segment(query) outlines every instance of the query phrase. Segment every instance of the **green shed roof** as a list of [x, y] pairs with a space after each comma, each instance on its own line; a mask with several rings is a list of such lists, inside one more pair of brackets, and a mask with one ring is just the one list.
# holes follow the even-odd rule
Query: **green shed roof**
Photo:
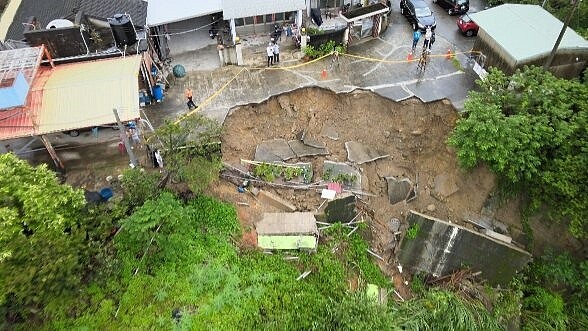
[[[563, 26], [562, 22], [538, 5], [506, 4], [475, 13], [469, 15], [476, 22], [485, 33], [497, 43], [517, 62], [542, 56], [550, 53]], [[568, 27], [558, 49], [588, 51], [588, 41]]]

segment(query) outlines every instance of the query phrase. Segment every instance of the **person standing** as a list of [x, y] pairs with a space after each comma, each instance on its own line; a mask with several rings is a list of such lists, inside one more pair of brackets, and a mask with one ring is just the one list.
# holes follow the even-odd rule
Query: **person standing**
[[193, 93], [191, 87], [187, 87], [185, 91], [185, 96], [187, 99], [187, 105], [190, 111], [191, 110], [197, 107], [193, 101]]
[[432, 38], [432, 31], [430, 26], [427, 26], [424, 39], [424, 49], [426, 49], [430, 48], [429, 46], [431, 38]]
[[416, 28], [413, 33], [413, 41], [412, 48], [412, 52], [413, 54], [419, 41], [421, 36], [420, 30], [417, 28]]
[[279, 63], [280, 57], [279, 58], [280, 51], [279, 46], [277, 43], [273, 45], [273, 55], [274, 53], [273, 60], [274, 64]]
[[267, 65], [268, 67], [272, 65], [273, 64], [274, 52], [272, 43], [269, 43], [266, 49], [267, 57]]
[[433, 30], [432, 34], [431, 39], [429, 43], [429, 53], [430, 53], [432, 46], [435, 41], [435, 33]]

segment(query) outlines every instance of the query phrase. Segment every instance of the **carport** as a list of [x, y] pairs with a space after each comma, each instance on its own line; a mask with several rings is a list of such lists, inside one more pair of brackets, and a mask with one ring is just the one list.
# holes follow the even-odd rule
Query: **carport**
[[352, 10], [340, 16], [347, 22], [349, 32], [348, 30], [347, 44], [349, 45], [354, 38], [358, 40], [370, 36], [377, 38], [380, 34], [387, 26], [387, 17], [384, 15], [389, 12], [389, 7], [381, 3], [378, 3]]
[[[141, 56], [130, 56], [102, 60], [67, 64], [51, 67], [39, 65], [40, 61], [30, 65], [19, 70], [13, 69], [11, 75], [3, 75], [2, 78], [32, 72], [30, 87], [21, 99], [22, 103], [9, 105], [0, 110], [0, 141], [26, 137], [32, 138], [28, 145], [37, 139], [41, 139], [58, 168], [65, 168], [45, 135], [65, 131], [106, 125], [116, 122], [112, 109], [117, 109], [121, 121], [130, 121], [139, 119], [138, 78]], [[42, 54], [44, 50], [43, 46], [26, 49], [20, 49], [0, 52], [0, 68], [15, 55], [4, 53], [27, 50], [32, 53]], [[2, 80], [3, 86], [7, 84], [9, 77]]]
[[[542, 66], [551, 52], [561, 30], [563, 23], [538, 5], [506, 4], [469, 15], [480, 27], [473, 50], [486, 56], [486, 68], [493, 66], [498, 68], [507, 73], [512, 73], [518, 68], [528, 65]], [[567, 78], [578, 77], [585, 67], [588, 60], [588, 42], [568, 26], [549, 70], [557, 76]]]

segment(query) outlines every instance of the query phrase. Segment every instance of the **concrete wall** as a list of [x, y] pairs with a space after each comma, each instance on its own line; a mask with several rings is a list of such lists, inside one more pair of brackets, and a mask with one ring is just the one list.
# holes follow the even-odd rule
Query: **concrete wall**
[[[491, 67], [495, 67], [508, 74], [512, 74], [518, 68], [522, 68], [526, 65], [542, 66], [546, 61], [548, 54], [539, 55], [535, 58], [519, 62], [514, 59], [484, 31], [481, 28], [472, 50], [481, 53], [486, 56], [486, 61], [485, 70]], [[551, 65], [550, 70], [555, 76], [568, 79], [572, 78], [579, 77], [588, 62], [588, 49], [581, 49], [573, 50], [559, 49], [554, 60]]]
[[405, 237], [401, 245], [399, 259], [402, 265], [412, 271], [420, 271], [439, 277], [446, 275], [463, 268], [469, 267], [473, 272], [482, 271], [481, 277], [487, 280], [494, 285], [508, 283], [518, 270], [522, 269], [532, 258], [529, 253], [521, 249], [457, 225], [415, 212], [411, 210], [407, 218], [411, 227], [418, 223], [418, 229], [416, 238], [412, 239]]
[[[199, 17], [179, 22], [169, 24], [166, 26], [167, 32], [170, 36], [168, 42], [171, 56], [203, 48], [210, 45], [217, 45], [217, 38], [209, 38], [209, 32], [210, 26], [204, 26], [211, 23], [212, 19], [210, 15], [207, 16]], [[181, 32], [188, 31], [202, 27], [204, 27], [198, 30], [186, 33], [179, 33]]]

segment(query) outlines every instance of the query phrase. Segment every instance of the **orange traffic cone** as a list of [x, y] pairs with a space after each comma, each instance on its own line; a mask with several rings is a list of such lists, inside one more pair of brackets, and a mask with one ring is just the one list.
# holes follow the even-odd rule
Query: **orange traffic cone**
[[327, 78], [327, 70], [325, 69], [323, 69], [321, 75], [321, 77], [323, 80]]
[[414, 53], [410, 52], [407, 57], [407, 61], [412, 61], [414, 57], [413, 58], [413, 54]]
[[449, 48], [446, 54], [446, 59], [451, 59], [453, 56], [451, 49]]

